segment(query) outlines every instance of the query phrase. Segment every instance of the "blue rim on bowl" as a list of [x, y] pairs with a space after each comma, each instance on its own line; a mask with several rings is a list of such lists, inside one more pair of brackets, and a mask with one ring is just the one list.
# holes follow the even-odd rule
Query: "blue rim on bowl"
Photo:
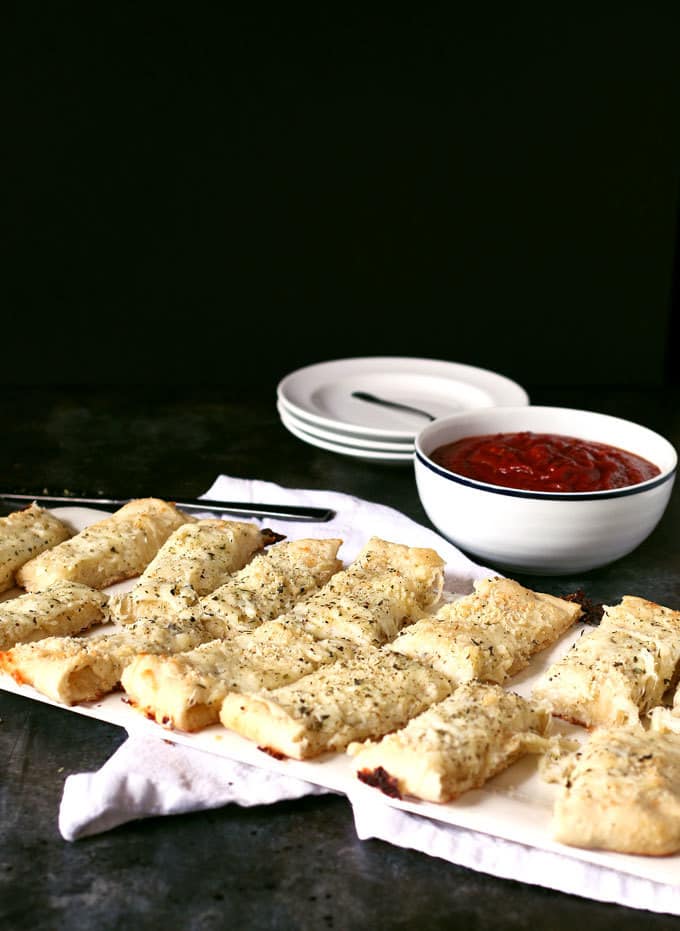
[[480, 489], [502, 495], [523, 498], [535, 498], [545, 500], [589, 500], [613, 497], [625, 497], [663, 484], [672, 479], [676, 471], [675, 467], [669, 472], [637, 484], [616, 489], [592, 492], [549, 492], [533, 491], [500, 486], [469, 478], [453, 472], [436, 464], [416, 448], [415, 455], [425, 467], [447, 479], [462, 485]]

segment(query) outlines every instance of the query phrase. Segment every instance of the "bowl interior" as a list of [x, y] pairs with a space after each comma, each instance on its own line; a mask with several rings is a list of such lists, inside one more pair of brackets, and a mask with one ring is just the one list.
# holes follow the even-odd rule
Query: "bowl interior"
[[[565, 408], [528, 406], [485, 409], [461, 413], [434, 421], [421, 430], [415, 441], [416, 453], [426, 458], [439, 446], [469, 436], [508, 432], [528, 431], [566, 435], [611, 445], [639, 455], [657, 465], [663, 476], [672, 472], [677, 466], [677, 454], [673, 446], [661, 435], [639, 424], [613, 416], [590, 411]], [[660, 475], [640, 484], [641, 490], [650, 482], [658, 482]]]

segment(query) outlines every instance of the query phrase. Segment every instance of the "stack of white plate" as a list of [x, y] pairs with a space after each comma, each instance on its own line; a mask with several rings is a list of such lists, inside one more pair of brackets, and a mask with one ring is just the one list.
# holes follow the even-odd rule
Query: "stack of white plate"
[[[521, 406], [529, 403], [527, 392], [517, 383], [497, 373], [463, 364], [437, 360], [390, 356], [341, 359], [314, 364], [294, 371], [281, 380], [277, 389], [277, 406], [283, 424], [296, 437], [316, 447], [357, 458], [409, 464], [413, 459], [415, 438], [420, 429], [435, 418], [479, 407], [506, 406]], [[356, 398], [356, 391], [402, 406], [392, 407]]]

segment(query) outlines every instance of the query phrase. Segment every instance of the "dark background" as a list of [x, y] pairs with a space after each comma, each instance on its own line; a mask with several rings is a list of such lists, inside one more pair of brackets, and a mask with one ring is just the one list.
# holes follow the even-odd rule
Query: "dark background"
[[5, 9], [2, 33], [4, 147], [11, 157], [5, 179], [4, 349], [0, 380], [7, 385], [64, 384], [271, 385], [298, 365], [350, 355], [391, 354], [437, 357], [490, 367], [527, 385], [596, 384], [660, 385], [674, 381], [672, 359], [677, 353], [677, 249], [680, 90], [675, 5], [632, 4], [577, 12], [566, 6], [479, 5], [473, 13], [349, 13], [336, 6], [301, 15], [291, 11], [216, 12], [203, 6], [22, 4]]

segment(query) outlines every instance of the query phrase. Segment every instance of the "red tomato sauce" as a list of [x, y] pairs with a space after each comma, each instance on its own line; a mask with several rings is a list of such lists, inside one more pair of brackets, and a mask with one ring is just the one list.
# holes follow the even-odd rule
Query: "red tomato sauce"
[[614, 489], [640, 483], [660, 474], [658, 467], [642, 457], [619, 448], [570, 436], [526, 431], [466, 437], [435, 449], [430, 455], [433, 462], [454, 473], [491, 484], [523, 490], [554, 492], [584, 492]]

